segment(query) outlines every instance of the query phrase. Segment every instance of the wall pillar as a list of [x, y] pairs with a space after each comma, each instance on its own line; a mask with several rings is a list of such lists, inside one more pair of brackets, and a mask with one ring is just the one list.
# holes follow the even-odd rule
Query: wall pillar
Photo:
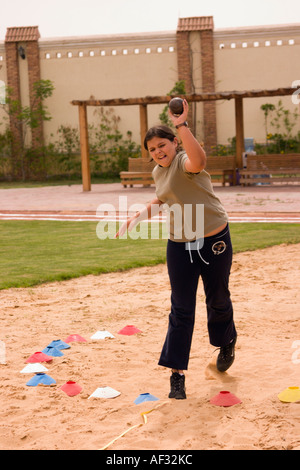
[[[33, 27], [17, 27], [7, 28], [5, 40], [7, 79], [7, 85], [11, 92], [10, 97], [12, 101], [17, 101], [22, 106], [29, 104], [36, 107], [39, 103], [34, 103], [34, 83], [40, 79], [40, 66], [38, 40], [40, 36], [37, 25]], [[23, 138], [23, 131], [21, 122], [12, 115], [10, 117], [10, 127], [12, 135], [12, 157], [15, 163], [14, 165], [15, 173], [19, 172], [18, 160], [20, 152], [24, 145]], [[35, 148], [43, 145], [43, 122], [41, 121], [37, 129], [31, 129], [31, 145]], [[20, 68], [19, 64], [22, 60], [27, 61], [27, 67], [22, 67], [22, 74], [20, 74]], [[23, 51], [19, 50], [22, 46]], [[14, 174], [15, 177], [20, 175]], [[26, 73], [26, 78], [23, 74]]]
[[[191, 52], [189, 35], [189, 31], [182, 31], [178, 30], [176, 35], [177, 39], [177, 53], [178, 75], [178, 80], [183, 80], [185, 83], [185, 90], [186, 94], [190, 94], [194, 93], [192, 81], [192, 75]], [[191, 102], [189, 108], [188, 120], [189, 126], [192, 132], [195, 133], [194, 125], [193, 112], [193, 107]]]
[[[31, 41], [27, 43], [26, 52], [27, 50], [28, 69], [29, 91], [29, 95], [30, 105], [32, 108], [38, 106], [39, 102], [34, 102], [34, 84], [41, 79], [40, 66], [38, 41]], [[34, 148], [39, 147], [43, 144], [43, 123], [41, 119], [39, 125], [37, 128], [32, 129], [32, 145]]]
[[[186, 89], [186, 93], [204, 93], [215, 92], [214, 50], [213, 30], [214, 26], [212, 17], [192, 17], [190, 18], [180, 18], [178, 23], [177, 32], [178, 75], [178, 78], [185, 81]], [[203, 102], [203, 138], [205, 150], [208, 155], [212, 153], [212, 147], [217, 145], [216, 107], [215, 101]], [[199, 40], [201, 48], [201, 77], [192, 76], [197, 72], [192, 70], [192, 54], [190, 42], [190, 36], [191, 32], [199, 32]], [[199, 82], [199, 77], [201, 82], [201, 89], [197, 90], [194, 89], [193, 83]], [[189, 124], [193, 122], [192, 116], [189, 120]], [[196, 133], [192, 126], [190, 126], [193, 132]]]
[[[10, 92], [9, 96], [12, 101], [16, 101], [21, 102], [20, 84], [19, 75], [18, 50], [17, 42], [5, 42], [6, 59], [7, 77], [7, 87], [9, 88]], [[10, 127], [11, 133], [13, 137], [12, 142], [12, 159], [14, 172], [13, 177], [20, 177], [20, 169], [18, 163], [19, 154], [22, 147], [23, 135], [22, 127], [20, 123], [13, 114], [9, 116]]]
[[[201, 52], [202, 86], [202, 93], [208, 93], [215, 92], [215, 81], [214, 58], [214, 53], [213, 30], [204, 30], [200, 32], [201, 42]], [[204, 126], [204, 134], [205, 148], [208, 155], [212, 153], [213, 148], [217, 145], [216, 107], [216, 101], [205, 101], [203, 104]]]

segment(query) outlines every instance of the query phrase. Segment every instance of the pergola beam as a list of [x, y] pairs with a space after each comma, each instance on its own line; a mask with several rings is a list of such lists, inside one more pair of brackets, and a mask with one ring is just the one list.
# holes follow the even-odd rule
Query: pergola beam
[[[227, 100], [238, 98], [251, 98], [275, 96], [281, 96], [290, 95], [295, 92], [295, 88], [287, 87], [289, 88], [281, 88], [270, 90], [235, 91], [225, 92], [220, 92], [197, 94], [175, 95], [186, 98], [188, 102], [200, 102], [204, 101]], [[120, 106], [139, 105], [162, 104], [168, 103], [172, 97], [172, 95], [164, 95], [162, 96], [150, 96], [135, 98], [123, 98], [99, 100], [89, 99], [91, 100], [74, 100], [70, 103], [73, 105], [80, 105], [84, 104], [87, 106]]]
[[[147, 105], [162, 104], [168, 103], [173, 95], [164, 95], [162, 96], [150, 96], [135, 98], [123, 98], [99, 100], [92, 99], [86, 100], [74, 100], [70, 103], [79, 107], [80, 140], [81, 144], [82, 177], [83, 185], [83, 191], [91, 191], [91, 186], [90, 163], [89, 154], [88, 134], [87, 111], [87, 106], [139, 106], [140, 118], [140, 133], [141, 139], [142, 157], [147, 156], [147, 152], [143, 147], [144, 138], [148, 128]], [[240, 91], [220, 92], [196, 94], [176, 95], [186, 99], [189, 102], [198, 102], [235, 99], [235, 117], [236, 139], [236, 164], [237, 168], [242, 168], [242, 155], [244, 151], [244, 129], [243, 106], [243, 98], [249, 98], [270, 97], [291, 95], [295, 92], [295, 88], [290, 87], [267, 90], [260, 90]]]

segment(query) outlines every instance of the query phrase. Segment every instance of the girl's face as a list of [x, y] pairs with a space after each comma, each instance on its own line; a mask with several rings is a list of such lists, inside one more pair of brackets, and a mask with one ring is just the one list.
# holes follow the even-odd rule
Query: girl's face
[[164, 167], [168, 167], [172, 162], [177, 152], [176, 150], [178, 143], [176, 136], [173, 142], [166, 138], [154, 137], [147, 142], [148, 151], [156, 163]]

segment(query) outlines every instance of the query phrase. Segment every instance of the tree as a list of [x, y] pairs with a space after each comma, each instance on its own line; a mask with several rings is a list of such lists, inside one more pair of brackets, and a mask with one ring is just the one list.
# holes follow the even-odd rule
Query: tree
[[[181, 80], [177, 82], [176, 81], [175, 85], [169, 93], [167, 93], [167, 96], [173, 96], [184, 95], [186, 94], [185, 87], [185, 80]], [[166, 105], [163, 110], [161, 114], [159, 116], [161, 123], [170, 127], [174, 127], [172, 122], [169, 118], [168, 113], [168, 105]]]
[[[24, 181], [29, 175], [27, 160], [32, 158], [33, 152], [32, 146], [28, 145], [28, 134], [42, 125], [42, 121], [48, 121], [52, 119], [44, 103], [47, 98], [51, 96], [54, 90], [54, 86], [50, 80], [39, 80], [33, 84], [33, 99], [30, 106], [22, 106], [21, 102], [17, 99], [13, 99], [13, 90], [7, 86], [5, 103], [1, 106], [9, 116], [10, 120], [12, 140], [12, 146], [11, 159], [12, 173], [15, 178], [20, 178]], [[39, 142], [39, 147], [43, 148], [43, 142]]]
[[[292, 137], [292, 131], [298, 122], [299, 114], [296, 108], [293, 112], [288, 109], [285, 109], [281, 100], [279, 100], [277, 106], [267, 103], [261, 106], [261, 110], [264, 110], [266, 134], [267, 148], [270, 153], [284, 153], [297, 148], [299, 144], [299, 131], [297, 137]], [[270, 126], [275, 129], [275, 133], [268, 133], [267, 121], [269, 117], [271, 117]]]
[[265, 122], [266, 143], [267, 145], [268, 143], [268, 118], [270, 113], [275, 110], [275, 106], [273, 104], [267, 103], [265, 104], [263, 104], [260, 109], [263, 110], [264, 114]]

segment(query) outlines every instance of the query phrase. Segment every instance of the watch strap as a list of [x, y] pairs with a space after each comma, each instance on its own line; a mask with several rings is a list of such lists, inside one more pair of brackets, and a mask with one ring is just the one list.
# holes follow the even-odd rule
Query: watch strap
[[179, 124], [174, 127], [177, 129], [183, 126], [187, 127], [188, 125], [187, 121], [184, 122]]

